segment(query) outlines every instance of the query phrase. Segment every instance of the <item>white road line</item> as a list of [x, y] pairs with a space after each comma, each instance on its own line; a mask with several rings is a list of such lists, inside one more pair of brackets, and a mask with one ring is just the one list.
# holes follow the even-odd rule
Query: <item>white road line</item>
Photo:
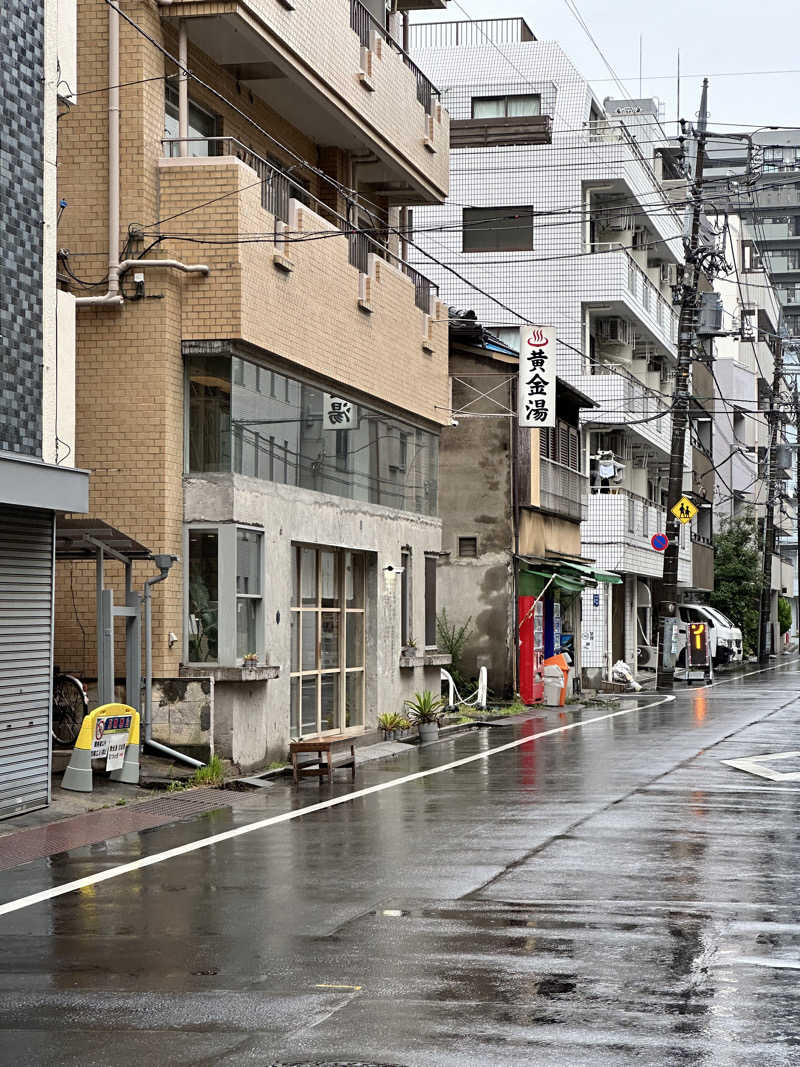
[[655, 707], [675, 700], [675, 696], [666, 696], [654, 702], [559, 726], [509, 742], [433, 768], [413, 773], [290, 811], [178, 846], [174, 848], [32, 894], [0, 905], [0, 917], [47, 900], [145, 868], [255, 831], [286, 822], [434, 775], [443, 773], [518, 747], [536, 740]]
[[[446, 772], [512, 749], [539, 739], [659, 706], [675, 700], [675, 696], [669, 695], [648, 704], [618, 711], [549, 729], [427, 770], [416, 772], [298, 809], [287, 812], [207, 837], [45, 890], [0, 905], [0, 917], [34, 905], [183, 855], [275, 825], [286, 822], [414, 781]], [[694, 687], [696, 691], [798, 663], [800, 658], [700, 687]]]

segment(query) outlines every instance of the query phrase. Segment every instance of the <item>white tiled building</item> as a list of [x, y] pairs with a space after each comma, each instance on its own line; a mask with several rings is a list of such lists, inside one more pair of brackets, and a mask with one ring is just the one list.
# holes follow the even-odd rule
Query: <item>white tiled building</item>
[[[682, 248], [682, 223], [661, 183], [660, 159], [655, 150], [666, 142], [653, 101], [607, 101], [602, 106], [557, 43], [536, 41], [522, 18], [473, 23], [443, 23], [412, 26], [411, 46], [416, 60], [440, 88], [451, 117], [451, 191], [444, 205], [414, 210], [414, 240], [496, 301], [415, 253], [450, 306], [475, 309], [479, 320], [509, 343], [523, 319], [558, 328], [559, 374], [601, 405], [585, 413], [580, 468], [593, 483], [581, 532], [582, 555], [623, 576], [624, 585], [584, 592], [582, 647], [584, 668], [596, 677], [619, 657], [635, 667], [638, 646], [654, 643], [662, 558], [650, 545], [650, 537], [664, 528], [671, 422], [668, 412], [676, 357], [677, 317], [670, 297]], [[687, 530], [683, 530], [678, 579], [687, 588], [692, 583], [692, 548]], [[601, 450], [612, 450], [619, 474], [602, 486], [595, 458]], [[541, 143], [542, 115], [551, 118], [552, 143]], [[691, 489], [691, 448], [687, 439], [686, 488]]]

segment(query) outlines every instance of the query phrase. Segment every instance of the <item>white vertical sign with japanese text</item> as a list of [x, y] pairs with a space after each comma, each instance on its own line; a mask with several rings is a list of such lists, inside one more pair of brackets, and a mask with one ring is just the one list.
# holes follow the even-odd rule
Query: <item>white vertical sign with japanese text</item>
[[519, 425], [525, 427], [554, 427], [556, 423], [555, 401], [556, 385], [556, 331], [553, 327], [522, 326], [520, 330], [518, 401], [518, 411]]

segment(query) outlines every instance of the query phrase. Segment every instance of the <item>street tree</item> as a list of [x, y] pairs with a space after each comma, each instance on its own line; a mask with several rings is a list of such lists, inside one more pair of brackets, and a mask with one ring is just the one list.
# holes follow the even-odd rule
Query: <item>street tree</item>
[[711, 599], [712, 606], [731, 618], [742, 631], [744, 655], [755, 655], [758, 643], [759, 619], [759, 608], [762, 584], [757, 522], [751, 514], [742, 517], [725, 521], [721, 532], [714, 537], [714, 589]]

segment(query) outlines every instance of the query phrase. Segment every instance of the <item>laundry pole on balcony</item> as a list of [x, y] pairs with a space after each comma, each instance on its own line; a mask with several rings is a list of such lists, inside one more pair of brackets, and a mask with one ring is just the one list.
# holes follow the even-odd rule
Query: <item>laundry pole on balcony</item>
[[189, 110], [188, 99], [188, 45], [185, 19], [180, 19], [179, 24], [179, 48], [178, 117], [179, 155], [183, 157], [188, 155], [189, 122], [188, 117]]

